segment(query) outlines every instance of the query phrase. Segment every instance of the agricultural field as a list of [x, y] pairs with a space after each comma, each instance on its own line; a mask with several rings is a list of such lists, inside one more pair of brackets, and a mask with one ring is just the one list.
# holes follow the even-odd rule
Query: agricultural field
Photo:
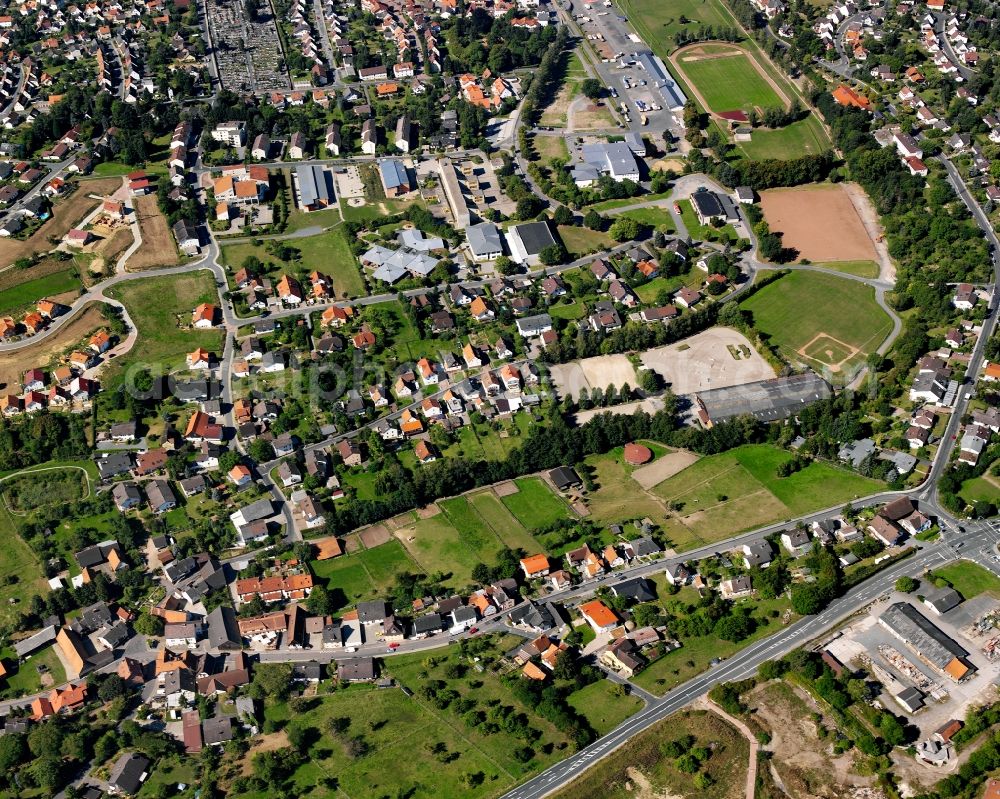
[[458, 588], [471, 582], [473, 567], [479, 563], [493, 564], [501, 548], [522, 549], [528, 554], [541, 551], [542, 547], [512, 512], [489, 489], [438, 502], [440, 512], [432, 516], [418, 519], [413, 524], [396, 529], [395, 535], [424, 573], [442, 571], [451, 576], [451, 584]]
[[[183, 366], [185, 354], [200, 346], [216, 354], [221, 351], [222, 335], [220, 331], [190, 329], [191, 312], [201, 303], [219, 301], [212, 272], [206, 270], [176, 275], [151, 276], [145, 279], [128, 281], [115, 286], [107, 292], [124, 304], [138, 329], [138, 338], [132, 350], [115, 361], [111, 368], [115, 377], [122, 375], [129, 365], [140, 363], [169, 370]], [[107, 374], [104, 380], [111, 382]]]
[[173, 266], [179, 264], [181, 260], [173, 235], [165, 217], [159, 208], [156, 195], [147, 195], [133, 198], [134, 210], [142, 239], [142, 245], [129, 257], [126, 267], [128, 271], [140, 271], [151, 268]]
[[777, 468], [792, 457], [788, 452], [770, 445], [747, 445], [728, 452], [703, 458], [652, 488], [652, 494], [678, 508], [665, 530], [679, 549], [711, 544], [745, 530], [837, 505], [878, 490], [881, 484], [837, 466], [815, 461], [803, 469], [785, 478], [777, 477]]
[[[81, 287], [78, 271], [72, 261], [61, 262], [64, 268], [38, 277], [30, 277], [33, 270], [11, 270], [10, 275], [28, 277], [15, 285], [5, 286], [0, 291], [0, 314], [19, 317], [28, 310], [32, 310], [38, 300], [45, 298], [60, 298], [70, 305]], [[5, 273], [0, 273], [0, 277], [6, 277]]]
[[570, 511], [562, 499], [554, 494], [540, 478], [526, 477], [514, 480], [518, 489], [517, 493], [509, 494], [502, 497], [501, 501], [527, 530], [535, 530], [551, 524], [568, 515]]
[[[604, 799], [642, 799], [692, 797], [703, 799], [735, 799], [743, 796], [749, 759], [749, 744], [739, 731], [715, 714], [702, 710], [684, 710], [665, 719], [633, 738], [580, 775], [573, 783], [552, 795], [553, 799], [579, 799], [597, 797]], [[676, 767], [675, 762], [661, 753], [661, 745], [688, 735], [695, 737], [696, 746], [711, 749], [711, 755], [701, 769], [709, 777], [700, 788], [694, 783], [697, 775], [685, 773]]]
[[760, 196], [760, 205], [771, 231], [782, 235], [783, 246], [796, 251], [799, 257], [817, 263], [840, 261], [875, 261], [878, 256], [875, 246], [852, 199], [850, 191], [844, 184], [816, 184], [805, 186], [765, 190]]
[[717, 46], [709, 50], [707, 46], [697, 44], [680, 50], [671, 58], [706, 110], [716, 113], [738, 110], [762, 109], [787, 105], [787, 99], [770, 78], [756, 64], [746, 51], [736, 46]]
[[312, 566], [315, 578], [324, 581], [338, 609], [353, 607], [357, 602], [383, 595], [394, 584], [397, 573], [419, 571], [418, 567], [408, 555], [399, 541], [391, 541], [369, 549], [364, 549], [332, 559], [313, 562]]
[[[892, 328], [892, 321], [877, 303], [874, 288], [858, 282], [822, 273], [793, 271], [765, 287], [741, 304], [742, 309], [752, 312], [755, 327], [773, 343], [790, 362], [804, 364], [819, 370], [828, 370], [835, 379], [840, 375], [843, 379], [885, 340]], [[811, 309], [808, 315], [800, 311], [805, 308]]]

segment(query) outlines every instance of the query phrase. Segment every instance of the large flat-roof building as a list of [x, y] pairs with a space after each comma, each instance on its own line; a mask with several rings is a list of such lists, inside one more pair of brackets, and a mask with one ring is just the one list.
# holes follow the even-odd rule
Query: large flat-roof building
[[894, 636], [905, 644], [923, 661], [956, 682], [959, 682], [975, 673], [976, 667], [967, 659], [970, 653], [939, 629], [933, 622], [918, 611], [912, 604], [897, 601], [879, 616], [878, 622]]
[[637, 54], [636, 60], [650, 76], [653, 85], [658, 88], [665, 102], [666, 107], [672, 111], [682, 110], [687, 102], [686, 96], [661, 59], [648, 50]]
[[700, 391], [695, 395], [695, 405], [700, 421], [707, 427], [743, 415], [749, 415], [765, 422], [775, 421], [788, 418], [807, 405], [828, 398], [832, 395], [832, 389], [826, 381], [814, 373], [807, 372], [802, 374], [775, 378], [740, 385]]
[[534, 266], [540, 262], [539, 254], [546, 247], [556, 243], [547, 223], [538, 221], [513, 226], [507, 230], [506, 235], [511, 257], [516, 263]]
[[454, 219], [454, 227], [459, 228], [468, 228], [471, 223], [471, 215], [459, 181], [457, 170], [450, 160], [442, 158], [438, 160], [438, 167], [445, 196]]
[[298, 186], [300, 206], [304, 209], [310, 211], [328, 207], [333, 204], [334, 196], [331, 182], [325, 169], [320, 165], [303, 165], [296, 166], [295, 173]]
[[[632, 149], [625, 142], [597, 142], [584, 144], [582, 148], [582, 158], [585, 166], [591, 168], [583, 173], [587, 176], [592, 174], [591, 170], [596, 171], [598, 175], [608, 175], [618, 183], [627, 179], [638, 182], [640, 178], [639, 167]], [[578, 175], [574, 172], [575, 180]]]

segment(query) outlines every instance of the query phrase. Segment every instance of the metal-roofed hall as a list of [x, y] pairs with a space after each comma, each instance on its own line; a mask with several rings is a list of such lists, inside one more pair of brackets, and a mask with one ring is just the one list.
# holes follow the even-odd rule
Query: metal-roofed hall
[[969, 652], [939, 629], [933, 622], [908, 603], [896, 602], [879, 616], [878, 622], [897, 638], [904, 643], [924, 661], [958, 683], [975, 672], [976, 667], [968, 661]]
[[762, 421], [769, 422], [788, 418], [807, 405], [830, 397], [833, 393], [830, 385], [822, 378], [810, 371], [802, 374], [775, 378], [740, 385], [702, 391], [696, 393], [695, 402], [700, 421], [707, 427], [743, 415], [749, 415]]

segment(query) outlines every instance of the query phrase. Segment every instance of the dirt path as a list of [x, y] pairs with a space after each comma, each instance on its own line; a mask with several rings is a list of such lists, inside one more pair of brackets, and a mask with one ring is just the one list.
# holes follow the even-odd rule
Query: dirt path
[[878, 264], [880, 268], [879, 279], [891, 283], [895, 283], [896, 275], [895, 267], [889, 255], [886, 241], [877, 214], [871, 204], [870, 200], [861, 187], [853, 183], [843, 183], [844, 188], [869, 236], [876, 251]]
[[758, 757], [760, 746], [756, 737], [748, 727], [743, 722], [727, 713], [720, 707], [706, 697], [701, 700], [704, 708], [717, 715], [737, 729], [749, 741], [750, 749], [745, 795], [746, 799], [754, 799], [757, 779]]

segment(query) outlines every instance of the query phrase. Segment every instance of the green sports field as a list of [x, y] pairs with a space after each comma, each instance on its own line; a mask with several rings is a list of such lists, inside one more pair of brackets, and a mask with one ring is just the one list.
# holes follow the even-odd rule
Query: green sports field
[[830, 149], [830, 143], [821, 124], [815, 115], [811, 113], [808, 116], [783, 128], [773, 129], [755, 128], [750, 142], [742, 142], [737, 145], [749, 158], [757, 160], [768, 159], [793, 159], [808, 154], [819, 154]]
[[873, 288], [859, 282], [821, 273], [793, 271], [762, 289], [741, 304], [742, 309], [752, 312], [755, 327], [768, 337], [790, 361], [804, 364], [818, 369], [829, 368], [834, 375], [847, 374], [881, 344], [892, 329], [892, 321], [876, 302]]
[[746, 110], [756, 107], [762, 108], [783, 106], [784, 102], [756, 68], [746, 54], [734, 52], [730, 55], [715, 55], [695, 59], [682, 55], [679, 59], [680, 67], [688, 81], [694, 85], [701, 94], [710, 111], [719, 112], [741, 109]]

